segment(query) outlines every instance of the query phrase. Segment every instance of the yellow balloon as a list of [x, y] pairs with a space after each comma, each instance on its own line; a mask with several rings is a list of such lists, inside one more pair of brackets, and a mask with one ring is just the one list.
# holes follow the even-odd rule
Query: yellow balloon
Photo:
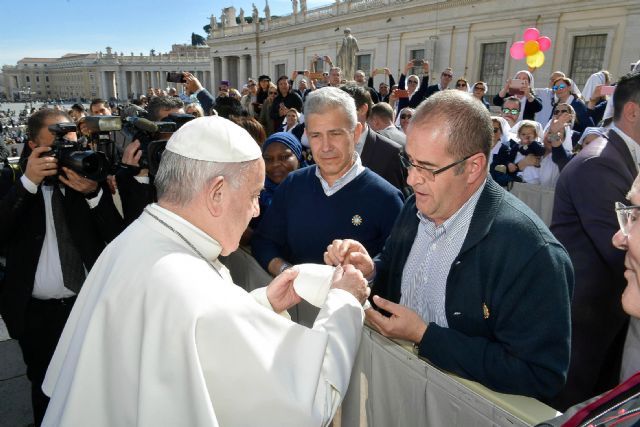
[[544, 58], [544, 53], [540, 51], [538, 51], [538, 52], [532, 55], [527, 56], [526, 61], [529, 67], [534, 68], [539, 68], [544, 64], [545, 56]]
[[525, 42], [524, 47], [525, 54], [528, 56], [534, 55], [540, 51], [539, 46], [539, 44], [537, 40], [532, 40]]

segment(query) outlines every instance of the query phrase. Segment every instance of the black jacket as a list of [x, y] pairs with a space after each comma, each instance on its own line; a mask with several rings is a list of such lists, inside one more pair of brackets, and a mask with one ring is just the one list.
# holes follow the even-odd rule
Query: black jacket
[[[0, 202], [0, 244], [6, 248], [6, 277], [0, 288], [0, 312], [5, 322], [11, 337], [19, 339], [24, 329], [26, 308], [33, 291], [35, 275], [45, 235], [45, 212], [44, 201], [40, 187], [35, 195], [26, 190], [19, 179]], [[83, 195], [70, 188], [65, 188], [64, 205], [65, 215], [68, 219], [72, 239], [82, 257], [83, 264], [87, 270], [91, 268], [106, 245], [123, 230], [123, 222], [113, 203], [108, 187], [103, 185], [103, 194], [97, 207], [91, 210]]]

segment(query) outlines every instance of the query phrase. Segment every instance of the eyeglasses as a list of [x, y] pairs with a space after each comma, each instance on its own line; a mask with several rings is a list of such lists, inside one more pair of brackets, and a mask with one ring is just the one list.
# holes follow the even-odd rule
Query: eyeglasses
[[277, 91], [270, 91], [269, 90], [268, 95], [277, 95]]
[[412, 115], [410, 114], [401, 114], [400, 117], [400, 119], [411, 119], [412, 117]]
[[570, 111], [565, 109], [566, 110], [555, 110], [553, 113], [554, 117], [555, 116], [565, 113], [570, 113]]
[[457, 82], [456, 87], [467, 87], [467, 84], [465, 83], [458, 83]]
[[498, 133], [502, 130], [499, 128], [493, 128], [493, 132], [496, 133]]
[[517, 115], [521, 112], [520, 111], [519, 109], [515, 109], [503, 108], [502, 111], [505, 114], [510, 114]]
[[631, 228], [638, 218], [638, 209], [640, 209], [640, 205], [635, 205], [627, 206], [619, 202], [615, 202], [615, 209], [620, 229], [625, 236], [629, 235]]
[[484, 87], [479, 86], [475, 86], [473, 89], [474, 91], [479, 90], [483, 91], [485, 90]]
[[450, 78], [454, 77], [453, 76], [452, 74], [444, 73], [442, 73], [442, 76]]
[[477, 153], [472, 154], [450, 164], [438, 169], [430, 169], [423, 166], [412, 163], [408, 158], [406, 153], [400, 153], [399, 155], [402, 165], [407, 169], [414, 168], [420, 176], [433, 182], [435, 179], [436, 175], [440, 174], [453, 167], [465, 161]]
[[414, 80], [408, 80], [408, 83], [411, 84], [418, 84], [418, 81]]
[[557, 85], [554, 85], [552, 88], [553, 91], [561, 90], [567, 88], [567, 85], [565, 84], [561, 84]]

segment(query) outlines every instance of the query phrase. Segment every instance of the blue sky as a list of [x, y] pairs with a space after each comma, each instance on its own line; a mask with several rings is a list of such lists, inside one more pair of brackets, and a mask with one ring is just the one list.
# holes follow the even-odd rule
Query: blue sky
[[[0, 65], [14, 65], [22, 57], [58, 57], [66, 53], [86, 53], [104, 50], [106, 46], [111, 46], [114, 51], [139, 54], [154, 49], [158, 52], [168, 52], [173, 43], [190, 43], [191, 32], [204, 35], [203, 26], [207, 25], [211, 14], [220, 16], [222, 8], [234, 5], [237, 13], [243, 8], [246, 16], [251, 16], [252, 0], [102, 0], [0, 0], [1, 19], [0, 24]], [[291, 0], [269, 0], [272, 15], [291, 14]], [[307, 0], [309, 9], [330, 3], [334, 0]], [[264, 16], [264, 0], [254, 0], [261, 16]]]

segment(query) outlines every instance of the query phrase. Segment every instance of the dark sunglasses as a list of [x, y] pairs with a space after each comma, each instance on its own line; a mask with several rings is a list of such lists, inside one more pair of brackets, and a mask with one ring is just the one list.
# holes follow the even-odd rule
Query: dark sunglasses
[[418, 82], [414, 80], [408, 80], [408, 83], [413, 84], [418, 84]]
[[465, 83], [458, 83], [457, 82], [456, 87], [465, 87], [468, 85]]
[[268, 94], [270, 95], [275, 94], [276, 96], [278, 92], [276, 91], [269, 91]]
[[400, 117], [400, 119], [411, 119], [412, 117], [412, 115], [408, 114], [401, 114]]
[[554, 85], [552, 88], [553, 91], [555, 91], [567, 88], [567, 85], [565, 84], [561, 84], [557, 85]]
[[441, 73], [443, 74], [441, 75], [449, 78], [451, 78], [454, 76], [451, 74], [445, 73]]
[[515, 115], [520, 113], [520, 111], [519, 109], [515, 109], [503, 108], [502, 111], [505, 114], [511, 114]]
[[555, 110], [553, 113], [554, 117], [555, 116], [565, 113], [570, 113], [570, 111], [568, 110]]
[[476, 86], [472, 89], [475, 90], [480, 90], [484, 91], [485, 90], [484, 87], [478, 86]]

